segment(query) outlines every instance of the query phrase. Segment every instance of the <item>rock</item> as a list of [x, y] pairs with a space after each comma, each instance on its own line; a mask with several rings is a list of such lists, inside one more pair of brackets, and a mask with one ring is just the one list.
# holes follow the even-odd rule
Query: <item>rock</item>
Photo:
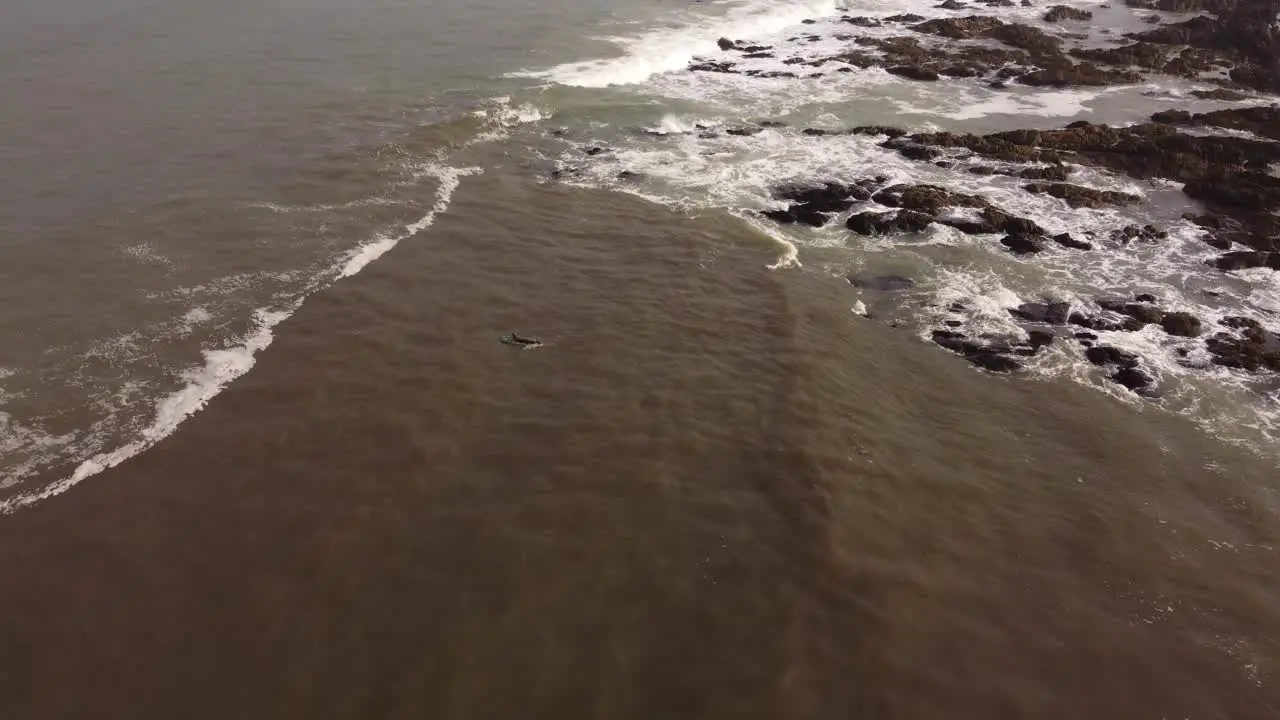
[[1145, 42], [1137, 42], [1126, 45], [1108, 48], [1081, 48], [1073, 49], [1070, 54], [1078, 58], [1125, 68], [1133, 67], [1150, 70], [1161, 70], [1168, 64], [1171, 50], [1167, 45]]
[[1168, 238], [1168, 233], [1160, 230], [1151, 225], [1142, 226], [1130, 225], [1118, 230], [1113, 231], [1111, 235], [1112, 240], [1125, 245], [1129, 244], [1132, 240], [1140, 240], [1150, 242]]
[[1067, 248], [1085, 251], [1092, 250], [1093, 246], [1091, 243], [1073, 238], [1069, 233], [1061, 233], [1051, 238], [1060, 245]]
[[753, 136], [763, 132], [764, 128], [760, 127], [749, 127], [738, 127], [728, 128], [725, 130], [726, 134], [734, 136], [740, 136], [744, 137]]
[[802, 130], [802, 134], [808, 136], [813, 136], [817, 137], [837, 134], [832, 131], [819, 128], [806, 128]]
[[1189, 123], [1192, 118], [1192, 114], [1183, 110], [1169, 110], [1155, 113], [1151, 115], [1151, 121], [1164, 124], [1182, 124]]
[[1223, 88], [1219, 88], [1211, 90], [1192, 90], [1191, 94], [1199, 99], [1223, 101], [1241, 101], [1249, 99], [1250, 96], [1240, 92]]
[[1136, 367], [1122, 367], [1110, 376], [1111, 380], [1142, 396], [1151, 397], [1155, 395], [1155, 388], [1156, 382], [1155, 378], [1146, 372]]
[[1062, 87], [1077, 86], [1098, 87], [1119, 84], [1130, 84], [1142, 81], [1141, 74], [1127, 70], [1106, 70], [1088, 63], [1073, 64], [1063, 63], [1031, 72], [1018, 76], [1017, 83], [1037, 87]]
[[1060, 302], [1044, 303], [1032, 302], [1023, 304], [1009, 310], [1010, 314], [1024, 321], [1054, 325], [1063, 325], [1067, 323], [1070, 312], [1070, 304], [1066, 302]]
[[901, 233], [914, 233], [923, 232], [934, 220], [928, 215], [910, 210], [900, 210], [895, 212], [884, 213], [864, 212], [853, 215], [846, 221], [846, 225], [850, 230], [863, 235], [887, 235]]
[[1042, 236], [1033, 235], [1025, 233], [1017, 233], [1008, 235], [1001, 239], [1001, 244], [1008, 248], [1016, 254], [1029, 254], [1038, 253], [1044, 251], [1045, 247]]
[[1165, 332], [1173, 336], [1188, 337], [1198, 337], [1202, 332], [1202, 323], [1200, 319], [1186, 312], [1172, 312], [1165, 314], [1160, 322]]
[[700, 60], [695, 60], [690, 63], [688, 68], [691, 71], [726, 73], [732, 74], [740, 72], [736, 69], [736, 64], [731, 62], [719, 62]]
[[940, 9], [955, 10], [962, 10], [967, 8], [968, 6], [956, 0], [946, 0], [935, 7]]
[[1125, 317], [1121, 320], [1115, 320], [1110, 318], [1095, 316], [1088, 316], [1078, 312], [1073, 312], [1067, 320], [1070, 324], [1096, 331], [1116, 332], [1121, 331], [1130, 332], [1142, 329], [1146, 324], [1132, 317]]
[[1213, 264], [1218, 268], [1225, 271], [1235, 271], [1256, 268], [1269, 268], [1275, 270], [1280, 270], [1280, 253], [1274, 252], [1250, 251], [1235, 251], [1223, 254], [1214, 260]]
[[1134, 299], [1139, 302], [1155, 303], [1158, 299], [1155, 295], [1148, 293], [1140, 293], [1136, 294]]
[[866, 275], [851, 276], [847, 278], [851, 285], [859, 288], [881, 292], [900, 292], [910, 289], [915, 285], [915, 281], [905, 276], [891, 274], [887, 275], [864, 276]]
[[1093, 19], [1093, 13], [1088, 11], [1078, 9], [1063, 5], [1056, 5], [1051, 7], [1047, 13], [1043, 17], [1044, 21], [1052, 23], [1067, 20], [1085, 21]]
[[886, 68], [886, 72], [898, 76], [919, 81], [937, 81], [940, 75], [937, 71], [916, 65], [900, 65]]
[[911, 30], [924, 34], [936, 35], [952, 39], [966, 40], [982, 37], [1004, 24], [1000, 19], [987, 16], [970, 16], [962, 18], [941, 18], [930, 20], [911, 26]]
[[928, 184], [916, 185], [897, 184], [884, 189], [872, 196], [872, 200], [887, 206], [905, 208], [936, 216], [946, 207], [988, 208], [989, 202], [980, 196], [953, 192], [943, 187]]
[[1038, 352], [1042, 348], [1051, 345], [1056, 341], [1056, 337], [1052, 332], [1041, 330], [1031, 330], [1028, 334], [1028, 343], [1034, 352]]
[[845, 16], [841, 18], [841, 22], [861, 27], [880, 27], [882, 24], [880, 20], [864, 16], [853, 17]]
[[999, 353], [987, 351], [976, 353], [967, 357], [970, 362], [990, 372], [1005, 373], [1016, 372], [1023, 369], [1024, 365], [1015, 359]]
[[1066, 201], [1070, 207], [1076, 209], [1084, 207], [1091, 208], [1096, 208], [1109, 205], [1118, 206], [1134, 204], [1141, 201], [1140, 197], [1122, 192], [1098, 190], [1092, 188], [1064, 183], [1031, 183], [1023, 186], [1023, 189], [1034, 194], [1046, 194]]
[[924, 17], [916, 14], [907, 13], [892, 16], [884, 18], [884, 21], [888, 22], [907, 23], [917, 23], [926, 19]]
[[1099, 366], [1136, 367], [1139, 362], [1138, 355], [1111, 346], [1099, 345], [1087, 349], [1085, 353], [1086, 358], [1093, 364]]
[[601, 147], [590, 147], [583, 150], [584, 154], [591, 156], [596, 156], [601, 154], [605, 152], [605, 149]]
[[988, 344], [968, 338], [962, 333], [949, 330], [935, 330], [932, 334], [933, 341], [939, 345], [963, 356], [972, 363], [989, 371], [1005, 373], [1019, 370], [1024, 367], [1022, 363], [1008, 355], [1017, 350], [1012, 344]]
[[1018, 172], [1018, 177], [1025, 179], [1058, 181], [1061, 182], [1066, 180], [1071, 172], [1070, 168], [1064, 165], [1052, 165], [1042, 168], [1030, 168], [1024, 169]]
[[1235, 329], [1241, 329], [1253, 331], [1263, 331], [1261, 323], [1251, 318], [1243, 316], [1227, 316], [1218, 321], [1223, 326]]
[[747, 53], [743, 55], [744, 58], [755, 59], [772, 58], [776, 57], [773, 53], [766, 51], [758, 51], [756, 52]]
[[994, 227], [997, 232], [1018, 233], [1042, 236], [1046, 235], [1046, 231], [1032, 220], [1011, 215], [998, 208], [992, 206], [981, 209], [981, 216]]
[[870, 196], [870, 192], [857, 185], [847, 185], [829, 182], [817, 187], [798, 186], [778, 188], [773, 193], [776, 199], [793, 201], [785, 210], [771, 210], [762, 212], [765, 216], [784, 224], [799, 223], [817, 227], [824, 225], [830, 220], [830, 215], [848, 210], [857, 201], [867, 200]]
[[1099, 307], [1112, 312], [1130, 317], [1138, 321], [1144, 325], [1149, 324], [1157, 324], [1162, 322], [1164, 315], [1163, 311], [1151, 305], [1144, 303], [1134, 303], [1110, 300], [1098, 300]]
[[874, 136], [879, 135], [885, 135], [892, 139], [900, 138], [908, 134], [906, 131], [887, 126], [857, 126], [846, 131], [850, 134]]
[[1060, 48], [1063, 40], [1052, 36], [1037, 28], [1021, 24], [1002, 24], [989, 31], [986, 35], [1007, 45], [1027, 51], [1034, 58], [1056, 57], [1061, 55]]
[[731, 50], [736, 48], [737, 44], [736, 42], [722, 37], [717, 42], [718, 47], [722, 50], [725, 51]]
[[983, 221], [976, 221], [964, 219], [940, 218], [935, 221], [956, 229], [966, 234], [995, 234], [999, 232], [991, 223]]
[[936, 148], [918, 143], [904, 143], [898, 150], [900, 154], [908, 159], [923, 161], [932, 160], [942, 156], [942, 152]]

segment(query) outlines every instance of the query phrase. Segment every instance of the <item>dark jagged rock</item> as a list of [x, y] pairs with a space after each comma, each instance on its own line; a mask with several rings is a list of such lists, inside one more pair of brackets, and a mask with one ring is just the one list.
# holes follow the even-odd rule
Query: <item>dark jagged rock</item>
[[1151, 70], [1163, 69], [1169, 61], [1171, 50], [1168, 46], [1145, 42], [1137, 42], [1128, 45], [1110, 48], [1073, 49], [1070, 54], [1075, 57], [1086, 60], [1124, 67], [1136, 67]]
[[903, 143], [898, 149], [899, 154], [908, 159], [922, 161], [928, 161], [941, 157], [943, 153], [938, 149], [930, 146], [917, 143]]
[[857, 126], [848, 131], [849, 134], [865, 135], [885, 135], [893, 139], [902, 137], [908, 134], [906, 131], [896, 128], [885, 126]]
[[1280, 140], [1280, 106], [1273, 105], [1226, 109], [1200, 114], [1192, 114], [1185, 111], [1173, 110], [1156, 113], [1151, 118], [1154, 122], [1173, 125], [1210, 126], [1245, 131], [1275, 140]]
[[1017, 83], [1031, 86], [1046, 87], [1090, 86], [1095, 87], [1117, 84], [1131, 84], [1141, 81], [1142, 76], [1135, 72], [1124, 70], [1106, 70], [1087, 63], [1073, 64], [1065, 63], [1019, 75]]
[[940, 218], [936, 221], [941, 224], [946, 225], [967, 234], [995, 234], [999, 232], [996, 227], [989, 222], [955, 218]]
[[1043, 252], [1045, 247], [1043, 236], [1024, 233], [1015, 233], [1004, 237], [1000, 240], [1001, 244], [1008, 248], [1016, 254], [1031, 254]]
[[796, 186], [779, 188], [773, 193], [776, 199], [792, 201], [786, 209], [763, 211], [764, 215], [777, 222], [786, 224], [799, 223], [817, 227], [824, 225], [829, 221], [831, 215], [848, 210], [856, 201], [867, 200], [871, 193], [858, 185], [846, 185], [838, 183], [825, 183], [821, 186], [813, 187]]
[[1210, 90], [1192, 90], [1191, 94], [1199, 99], [1223, 101], [1241, 101], [1249, 99], [1250, 96], [1240, 92], [1224, 88], [1218, 88]]
[[605, 152], [605, 149], [597, 146], [598, 147], [591, 147], [583, 149], [584, 154], [591, 156], [596, 156], [601, 154]]
[[880, 27], [882, 24], [880, 20], [864, 16], [857, 16], [855, 17], [845, 16], [841, 18], [841, 22], [861, 27]]
[[732, 62], [719, 62], [704, 60], [693, 60], [688, 67], [689, 71], [704, 72], [729, 73], [730, 74], [739, 72], [736, 68], [736, 64]]
[[1048, 12], [1043, 16], [1044, 21], [1052, 23], [1067, 20], [1085, 21], [1093, 19], [1093, 13], [1091, 12], [1063, 5], [1057, 5], [1050, 8]]
[[764, 128], [748, 126], [746, 127], [734, 127], [725, 129], [726, 134], [733, 136], [740, 136], [747, 137], [756, 135], [763, 132]]
[[1146, 397], [1155, 397], [1156, 378], [1140, 368], [1131, 366], [1132, 367], [1123, 367], [1119, 369], [1108, 378], [1125, 387], [1136, 394]]
[[1238, 337], [1230, 333], [1220, 332], [1205, 341], [1206, 348], [1214, 357], [1214, 363], [1223, 366], [1255, 372], [1265, 370], [1280, 372], [1280, 336], [1265, 329], [1256, 321], [1242, 316], [1223, 319], [1224, 325], [1241, 331]]
[[917, 23], [926, 19], [924, 17], [916, 14], [908, 13], [891, 16], [884, 18], [885, 22], [908, 23]]
[[1023, 189], [1034, 194], [1046, 194], [1065, 201], [1071, 208], [1096, 208], [1104, 206], [1118, 206], [1135, 204], [1141, 201], [1140, 197], [1126, 193], [1100, 190], [1081, 186], [1063, 183], [1032, 183], [1023, 185]]
[[1165, 231], [1161, 231], [1151, 225], [1142, 226], [1128, 225], [1121, 229], [1113, 231], [1111, 237], [1113, 241], [1126, 245], [1135, 240], [1150, 242], [1166, 239], [1169, 234]]
[[1171, 312], [1164, 315], [1160, 323], [1165, 332], [1171, 335], [1185, 337], [1198, 337], [1202, 332], [1202, 323], [1200, 319], [1186, 312]]
[[1130, 332], [1140, 330], [1146, 324], [1131, 317], [1122, 317], [1118, 319], [1099, 316], [1090, 316], [1074, 311], [1067, 320], [1070, 324], [1096, 331], [1116, 332], [1121, 331]]
[[1088, 251], [1093, 249], [1093, 245], [1089, 242], [1077, 239], [1068, 233], [1062, 233], [1051, 237], [1055, 242], [1064, 247], [1077, 250]]
[[966, 40], [984, 36], [995, 29], [1004, 25], [1003, 21], [993, 17], [985, 16], [970, 16], [963, 18], [944, 18], [929, 20], [910, 27], [910, 29], [921, 33], [941, 36], [946, 38]]
[[1144, 325], [1151, 324], [1158, 324], [1162, 322], [1165, 314], [1160, 309], [1145, 303], [1132, 303], [1121, 301], [1099, 300], [1099, 307], [1112, 312], [1130, 317]]
[[898, 207], [913, 210], [930, 215], [937, 215], [945, 207], [987, 208], [990, 204], [984, 197], [953, 192], [943, 187], [931, 185], [913, 185], [897, 184], [881, 190], [872, 197], [875, 202], [892, 207]]
[[1139, 362], [1139, 356], [1112, 346], [1100, 345], [1086, 349], [1085, 355], [1089, 362], [1097, 366], [1136, 367]]
[[718, 47], [722, 50], [725, 51], [736, 49], [737, 45], [735, 41], [722, 37], [717, 42]]
[[1032, 330], [1028, 332], [1028, 343], [1033, 353], [1038, 352], [1041, 348], [1046, 347], [1052, 344], [1056, 341], [1056, 336], [1052, 332], [1041, 330]]
[[1029, 344], [1017, 344], [1005, 342], [995, 343], [988, 343], [966, 337], [963, 333], [952, 330], [934, 330], [931, 337], [935, 343], [964, 357], [972, 363], [989, 371], [1005, 373], [1020, 370], [1025, 366], [1021, 362], [1010, 356], [1025, 348], [1032, 355], [1034, 351]]
[[1070, 314], [1070, 304], [1066, 302], [1034, 303], [1025, 303], [1009, 310], [1012, 315], [1024, 321], [1054, 325], [1066, 325]]
[[1062, 182], [1068, 179], [1072, 169], [1065, 165], [1052, 165], [1042, 168], [1027, 168], [1018, 172], [1017, 176], [1024, 179], [1053, 181]]
[[955, 10], [962, 10], [967, 8], [968, 6], [956, 0], [946, 0], [935, 7], [940, 9]]
[[1256, 268], [1269, 268], [1275, 270], [1280, 270], [1280, 252], [1244, 251], [1236, 251], [1223, 254], [1214, 260], [1213, 264], [1218, 268], [1225, 271], [1235, 271]]
[[937, 81], [940, 77], [938, 71], [918, 65], [899, 65], [886, 68], [886, 72], [898, 76], [919, 81]]
[[1011, 215], [998, 208], [991, 206], [984, 208], [981, 212], [983, 218], [988, 222], [999, 232], [1025, 234], [1041, 236], [1046, 235], [1046, 231], [1032, 220]]
[[928, 215], [910, 210], [900, 210], [895, 212], [880, 213], [870, 212], [864, 212], [853, 215], [846, 222], [846, 226], [851, 230], [863, 235], [886, 235], [902, 233], [917, 233], [922, 232], [933, 222], [933, 218]]
[[1051, 36], [1037, 28], [1031, 26], [1019, 24], [1002, 24], [988, 32], [987, 36], [1013, 47], [1027, 51], [1034, 58], [1056, 57], [1061, 54], [1062, 39]]

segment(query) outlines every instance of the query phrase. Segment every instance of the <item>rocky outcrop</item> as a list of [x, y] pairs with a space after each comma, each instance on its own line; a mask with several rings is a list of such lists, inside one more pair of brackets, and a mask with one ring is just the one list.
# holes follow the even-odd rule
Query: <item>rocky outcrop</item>
[[1044, 21], [1052, 23], [1059, 22], [1065, 20], [1085, 21], [1093, 19], [1093, 13], [1088, 11], [1063, 5], [1057, 5], [1050, 8], [1043, 17]]
[[928, 215], [910, 210], [901, 210], [894, 212], [879, 213], [873, 212], [864, 212], [853, 215], [846, 222], [846, 226], [851, 230], [862, 235], [885, 235], [923, 232], [933, 222], [933, 218]]
[[829, 182], [817, 187], [804, 187], [792, 186], [775, 189], [774, 194], [775, 199], [791, 201], [785, 209], [762, 211], [763, 215], [777, 222], [788, 224], [798, 223], [818, 227], [825, 225], [833, 215], [850, 209], [855, 202], [868, 199], [872, 195], [867, 188], [856, 184], [851, 185]]
[[1119, 206], [1135, 204], [1143, 200], [1138, 196], [1116, 191], [1107, 191], [1064, 183], [1031, 183], [1022, 186], [1024, 190], [1034, 194], [1046, 194], [1065, 201], [1071, 208], [1096, 208], [1106, 206]]

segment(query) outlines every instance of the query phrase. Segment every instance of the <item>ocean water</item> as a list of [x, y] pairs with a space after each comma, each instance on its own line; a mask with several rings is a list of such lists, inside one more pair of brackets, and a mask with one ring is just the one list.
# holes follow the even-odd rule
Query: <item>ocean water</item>
[[[991, 89], [978, 81], [910, 82], [877, 69], [789, 79], [688, 71], [694, 58], [719, 58], [721, 37], [777, 47], [742, 67], [776, 73], [846, 46], [836, 35], [902, 36], [901, 26], [851, 27], [840, 16], [994, 14], [1105, 47], [1152, 13], [1082, 1], [1094, 22], [1043, 24], [1044, 6], [948, 11], [921, 0], [769, 0], [491, 3], [321, 0], [222, 4], [22, 0], [0, 12], [0, 185], [0, 569], [9, 588], [0, 598], [0, 696], [14, 698], [15, 717], [507, 717], [1267, 717], [1277, 709], [1280, 620], [1269, 600], [1275, 577], [1277, 378], [1217, 367], [1195, 342], [1158, 331], [1099, 333], [1101, 342], [1139, 354], [1161, 397], [1141, 398], [1107, 380], [1074, 343], [1059, 341], [1014, 377], [989, 376], [926, 341], [934, 328], [1025, 338], [1008, 309], [1046, 299], [1094, 310], [1098, 299], [1144, 292], [1212, 323], [1239, 314], [1279, 331], [1280, 287], [1273, 272], [1218, 273], [1177, 182], [1144, 182], [1077, 165], [1070, 182], [1142, 197], [1129, 208], [1073, 209], [1012, 179], [907, 160], [869, 136], [805, 134], [862, 125], [971, 132], [1058, 127], [1074, 120], [1131, 124], [1169, 107], [1198, 111], [1270, 101], [1210, 102], [1189, 94], [1212, 84], [1155, 76], [1137, 86]], [[782, 227], [760, 217], [777, 185], [880, 177], [980, 195], [1053, 231], [1098, 238], [1088, 254], [1055, 248], [1029, 259], [938, 224], [921, 234], [866, 239], [847, 232], [842, 215], [823, 229]], [[1136, 222], [1168, 230], [1161, 244], [1119, 245], [1108, 234]], [[857, 289], [846, 276], [909, 276], [906, 290]], [[513, 330], [542, 342], [524, 351], [498, 341]]]

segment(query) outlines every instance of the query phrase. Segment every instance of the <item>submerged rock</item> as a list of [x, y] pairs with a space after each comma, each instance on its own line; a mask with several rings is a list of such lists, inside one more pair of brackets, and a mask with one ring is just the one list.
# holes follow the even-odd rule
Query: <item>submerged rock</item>
[[1055, 5], [1050, 8], [1043, 17], [1044, 21], [1052, 23], [1066, 20], [1087, 21], [1093, 18], [1092, 12], [1079, 9], [1063, 5]]
[[1001, 244], [1008, 248], [1016, 254], [1031, 254], [1043, 252], [1045, 249], [1045, 245], [1042, 236], [1025, 233], [1015, 233], [1006, 236], [1000, 240]]
[[853, 215], [846, 221], [846, 225], [850, 230], [863, 235], [886, 235], [902, 233], [917, 233], [922, 232], [933, 222], [933, 218], [928, 215], [910, 210], [900, 210], [895, 212], [878, 213], [874, 212], [864, 212]]

